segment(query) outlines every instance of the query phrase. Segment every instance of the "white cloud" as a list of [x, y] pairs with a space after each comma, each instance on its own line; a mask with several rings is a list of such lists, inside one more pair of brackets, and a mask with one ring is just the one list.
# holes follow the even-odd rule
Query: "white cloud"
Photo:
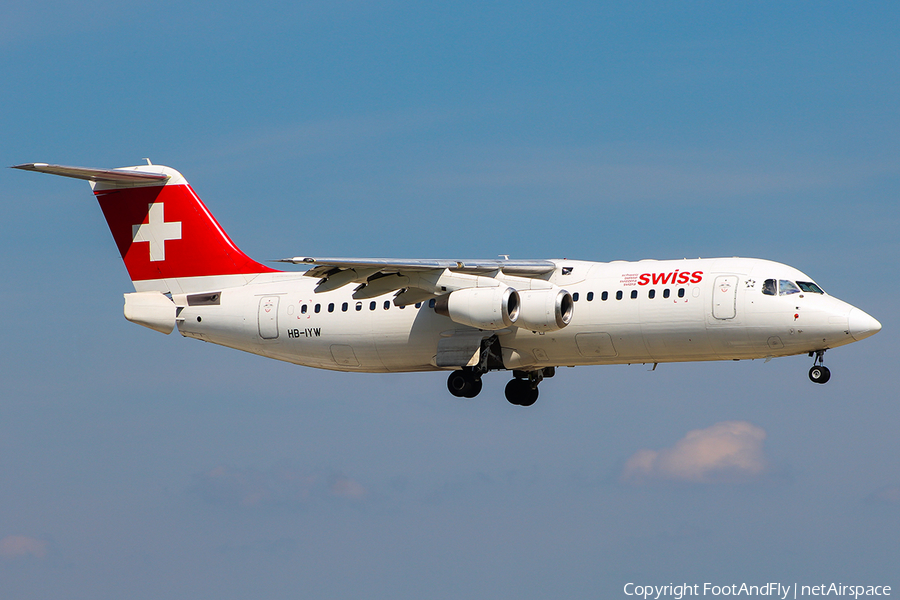
[[337, 477], [330, 486], [330, 490], [333, 495], [346, 498], [356, 499], [364, 497], [367, 492], [366, 488], [356, 481], [345, 477]]
[[0, 558], [11, 559], [27, 556], [32, 556], [38, 558], [45, 558], [48, 553], [48, 542], [27, 536], [17, 535], [11, 535], [4, 538], [0, 539]]
[[881, 488], [869, 496], [869, 500], [878, 503], [892, 505], [900, 505], [900, 486], [896, 485], [892, 485]]
[[659, 450], [643, 449], [634, 454], [625, 464], [621, 478], [625, 482], [639, 483], [653, 480], [704, 483], [746, 481], [759, 477], [767, 472], [768, 464], [763, 451], [763, 443], [766, 437], [764, 430], [746, 421], [728, 421], [715, 424], [707, 428], [690, 431], [672, 447]]
[[366, 496], [368, 490], [362, 484], [346, 476], [289, 468], [266, 470], [252, 468], [238, 469], [222, 465], [195, 476], [193, 491], [210, 503], [244, 507], [280, 506], [287, 508], [298, 507], [313, 502], [335, 498], [360, 499]]

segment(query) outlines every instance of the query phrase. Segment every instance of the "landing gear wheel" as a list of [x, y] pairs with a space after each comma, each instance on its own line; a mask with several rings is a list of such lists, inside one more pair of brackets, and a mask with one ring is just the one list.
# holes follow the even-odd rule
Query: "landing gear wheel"
[[822, 384], [826, 383], [831, 377], [830, 370], [826, 367], [821, 365], [817, 365], [812, 367], [809, 371], [809, 377], [811, 381], [815, 383]]
[[482, 380], [470, 371], [456, 370], [449, 375], [447, 385], [451, 394], [457, 397], [473, 398], [479, 394], [482, 388]]
[[809, 372], [809, 377], [812, 382], [820, 384], [826, 383], [831, 378], [830, 370], [824, 366], [824, 358], [825, 350], [818, 350], [814, 352], [810, 352], [810, 356], [815, 355], [814, 363]]
[[519, 406], [530, 406], [535, 403], [539, 395], [538, 388], [531, 385], [530, 381], [523, 379], [512, 379], [507, 384], [505, 390], [505, 395], [507, 399], [511, 404]]
[[449, 375], [447, 384], [448, 389], [453, 396], [460, 397], [465, 397], [466, 393], [468, 393], [471, 387], [471, 382], [462, 371], [454, 371]]
[[538, 388], [534, 387], [528, 386], [524, 395], [520, 399], [520, 406], [527, 407], [531, 406], [535, 403], [538, 398], [539, 394]]
[[481, 378], [476, 378], [472, 380], [471, 389], [466, 393], [464, 397], [469, 398], [474, 398], [481, 392], [483, 384]]

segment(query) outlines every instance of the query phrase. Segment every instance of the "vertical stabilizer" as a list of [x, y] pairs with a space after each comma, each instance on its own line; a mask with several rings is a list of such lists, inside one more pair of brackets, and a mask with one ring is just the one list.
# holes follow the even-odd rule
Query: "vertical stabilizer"
[[182, 293], [241, 285], [258, 273], [267, 273], [275, 271], [251, 259], [235, 245], [180, 173], [173, 169], [158, 165], [147, 165], [109, 170], [92, 169], [35, 163], [14, 167], [89, 180], [136, 290]]

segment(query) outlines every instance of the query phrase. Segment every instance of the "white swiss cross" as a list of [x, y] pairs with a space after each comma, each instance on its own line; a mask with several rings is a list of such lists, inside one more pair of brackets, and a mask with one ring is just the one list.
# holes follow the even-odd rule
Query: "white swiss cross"
[[149, 222], [145, 224], [136, 224], [132, 226], [133, 232], [133, 242], [149, 242], [149, 249], [150, 261], [165, 261], [165, 241], [181, 239], [182, 222], [164, 222], [163, 203], [150, 203], [149, 208]]

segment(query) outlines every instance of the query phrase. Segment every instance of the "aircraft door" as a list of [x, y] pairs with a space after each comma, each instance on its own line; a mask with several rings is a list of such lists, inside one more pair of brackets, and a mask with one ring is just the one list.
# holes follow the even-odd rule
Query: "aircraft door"
[[725, 276], [718, 276], [715, 281], [713, 288], [712, 301], [713, 303], [712, 312], [715, 319], [723, 320], [732, 319], [736, 316], [736, 304], [738, 277], [731, 275]]
[[260, 337], [264, 339], [276, 339], [278, 336], [278, 312], [279, 298], [275, 296], [260, 298], [258, 316], [258, 325]]

